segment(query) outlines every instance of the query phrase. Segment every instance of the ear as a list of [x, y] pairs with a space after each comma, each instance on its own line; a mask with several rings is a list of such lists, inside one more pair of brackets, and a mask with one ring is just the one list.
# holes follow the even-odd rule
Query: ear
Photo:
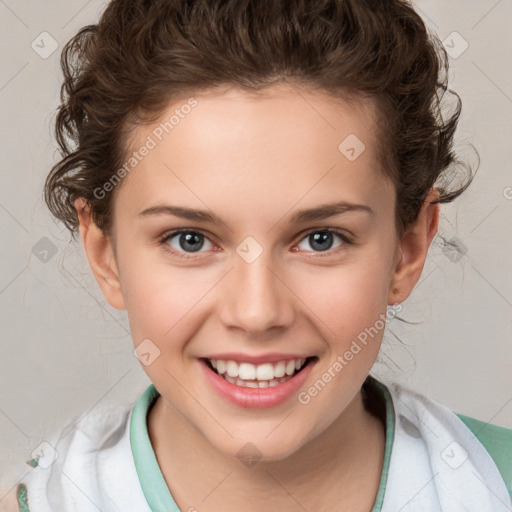
[[120, 310], [126, 309], [120, 281], [119, 274], [111, 241], [96, 225], [92, 219], [90, 207], [82, 197], [75, 201], [75, 207], [77, 211], [80, 225], [79, 227], [81, 239], [92, 271], [108, 303], [113, 307]]
[[426, 198], [415, 223], [409, 227], [403, 236], [399, 246], [400, 260], [395, 267], [389, 289], [388, 300], [389, 305], [402, 302], [409, 296], [420, 277], [422, 272], [430, 244], [438, 229], [440, 206], [439, 204], [431, 204], [429, 203], [439, 197], [439, 192], [436, 188], [432, 188]]

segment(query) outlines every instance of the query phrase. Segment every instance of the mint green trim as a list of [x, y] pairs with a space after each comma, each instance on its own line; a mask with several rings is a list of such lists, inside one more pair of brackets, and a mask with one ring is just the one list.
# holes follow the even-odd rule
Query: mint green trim
[[381, 512], [384, 500], [388, 477], [392, 449], [395, 433], [395, 418], [393, 402], [389, 391], [385, 385], [373, 378], [376, 386], [383, 396], [386, 404], [386, 435], [384, 461], [377, 494], [374, 505], [371, 512]]
[[152, 383], [146, 390], [136, 403], [133, 410], [130, 425], [130, 442], [136, 469], [144, 495], [152, 512], [181, 512], [174, 500], [162, 474], [152, 447], [147, 428], [147, 414], [159, 394]]
[[[162, 474], [152, 447], [147, 428], [147, 414], [159, 394], [152, 383], [135, 404], [130, 422], [130, 441], [135, 465], [144, 495], [150, 507], [153, 512], [180, 512], [170, 492]], [[390, 393], [386, 387], [377, 380], [373, 379], [378, 389], [384, 397], [386, 406], [386, 437], [383, 469], [380, 477], [379, 486], [375, 502], [371, 512], [381, 512], [388, 478], [390, 460], [395, 431], [394, 409]]]
[[493, 459], [501, 474], [511, 497], [512, 497], [512, 429], [510, 429], [481, 421], [471, 417], [456, 412], [457, 416], [461, 419], [477, 438], [486, 449]]
[[27, 488], [25, 484], [19, 484], [17, 488], [17, 500], [18, 504], [19, 512], [30, 512], [27, 501], [28, 500], [27, 495]]

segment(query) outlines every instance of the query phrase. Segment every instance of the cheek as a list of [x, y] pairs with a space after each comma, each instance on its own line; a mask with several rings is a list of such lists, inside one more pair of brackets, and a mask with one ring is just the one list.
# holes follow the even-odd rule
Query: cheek
[[186, 338], [190, 323], [199, 310], [198, 305], [213, 285], [211, 272], [192, 268], [180, 267], [168, 264], [161, 255], [158, 261], [150, 257], [149, 251], [142, 251], [138, 252], [132, 251], [123, 261], [123, 292], [128, 313], [133, 340], [136, 346], [142, 340], [147, 338], [152, 339], [162, 348], [169, 345], [170, 340], [177, 337], [176, 333], [180, 332], [180, 337]]
[[322, 330], [329, 339], [347, 340], [347, 338], [357, 336], [361, 331], [374, 325], [381, 313], [386, 311], [387, 301], [387, 291], [389, 279], [389, 272], [383, 259], [365, 257], [358, 261], [354, 260], [330, 269], [318, 268], [312, 271], [297, 273], [294, 279], [295, 285], [294, 290], [303, 301], [306, 314], [317, 318], [316, 325], [323, 326]]

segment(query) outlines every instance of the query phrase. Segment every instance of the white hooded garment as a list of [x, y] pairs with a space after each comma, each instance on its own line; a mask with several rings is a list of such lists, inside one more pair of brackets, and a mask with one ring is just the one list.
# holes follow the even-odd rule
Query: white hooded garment
[[[385, 458], [377, 496], [371, 512], [512, 512], [512, 430], [457, 414], [436, 401], [398, 384], [385, 385], [370, 376], [365, 383], [381, 401], [381, 406], [385, 411], [386, 437]], [[135, 404], [91, 413], [78, 422], [74, 419], [46, 447], [26, 480], [17, 488], [20, 512], [180, 512], [162, 475], [148, 435], [146, 417], [159, 394], [152, 383]]]

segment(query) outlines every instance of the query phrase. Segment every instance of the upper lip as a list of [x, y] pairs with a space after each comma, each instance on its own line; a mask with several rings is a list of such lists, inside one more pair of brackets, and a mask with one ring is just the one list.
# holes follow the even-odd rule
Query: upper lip
[[267, 363], [273, 363], [281, 361], [285, 361], [301, 359], [306, 359], [313, 356], [306, 354], [296, 354], [274, 353], [270, 353], [256, 356], [240, 353], [223, 353], [205, 356], [204, 358], [212, 360], [222, 360], [226, 361], [231, 360], [240, 363], [244, 362], [253, 364], [255, 365]]

